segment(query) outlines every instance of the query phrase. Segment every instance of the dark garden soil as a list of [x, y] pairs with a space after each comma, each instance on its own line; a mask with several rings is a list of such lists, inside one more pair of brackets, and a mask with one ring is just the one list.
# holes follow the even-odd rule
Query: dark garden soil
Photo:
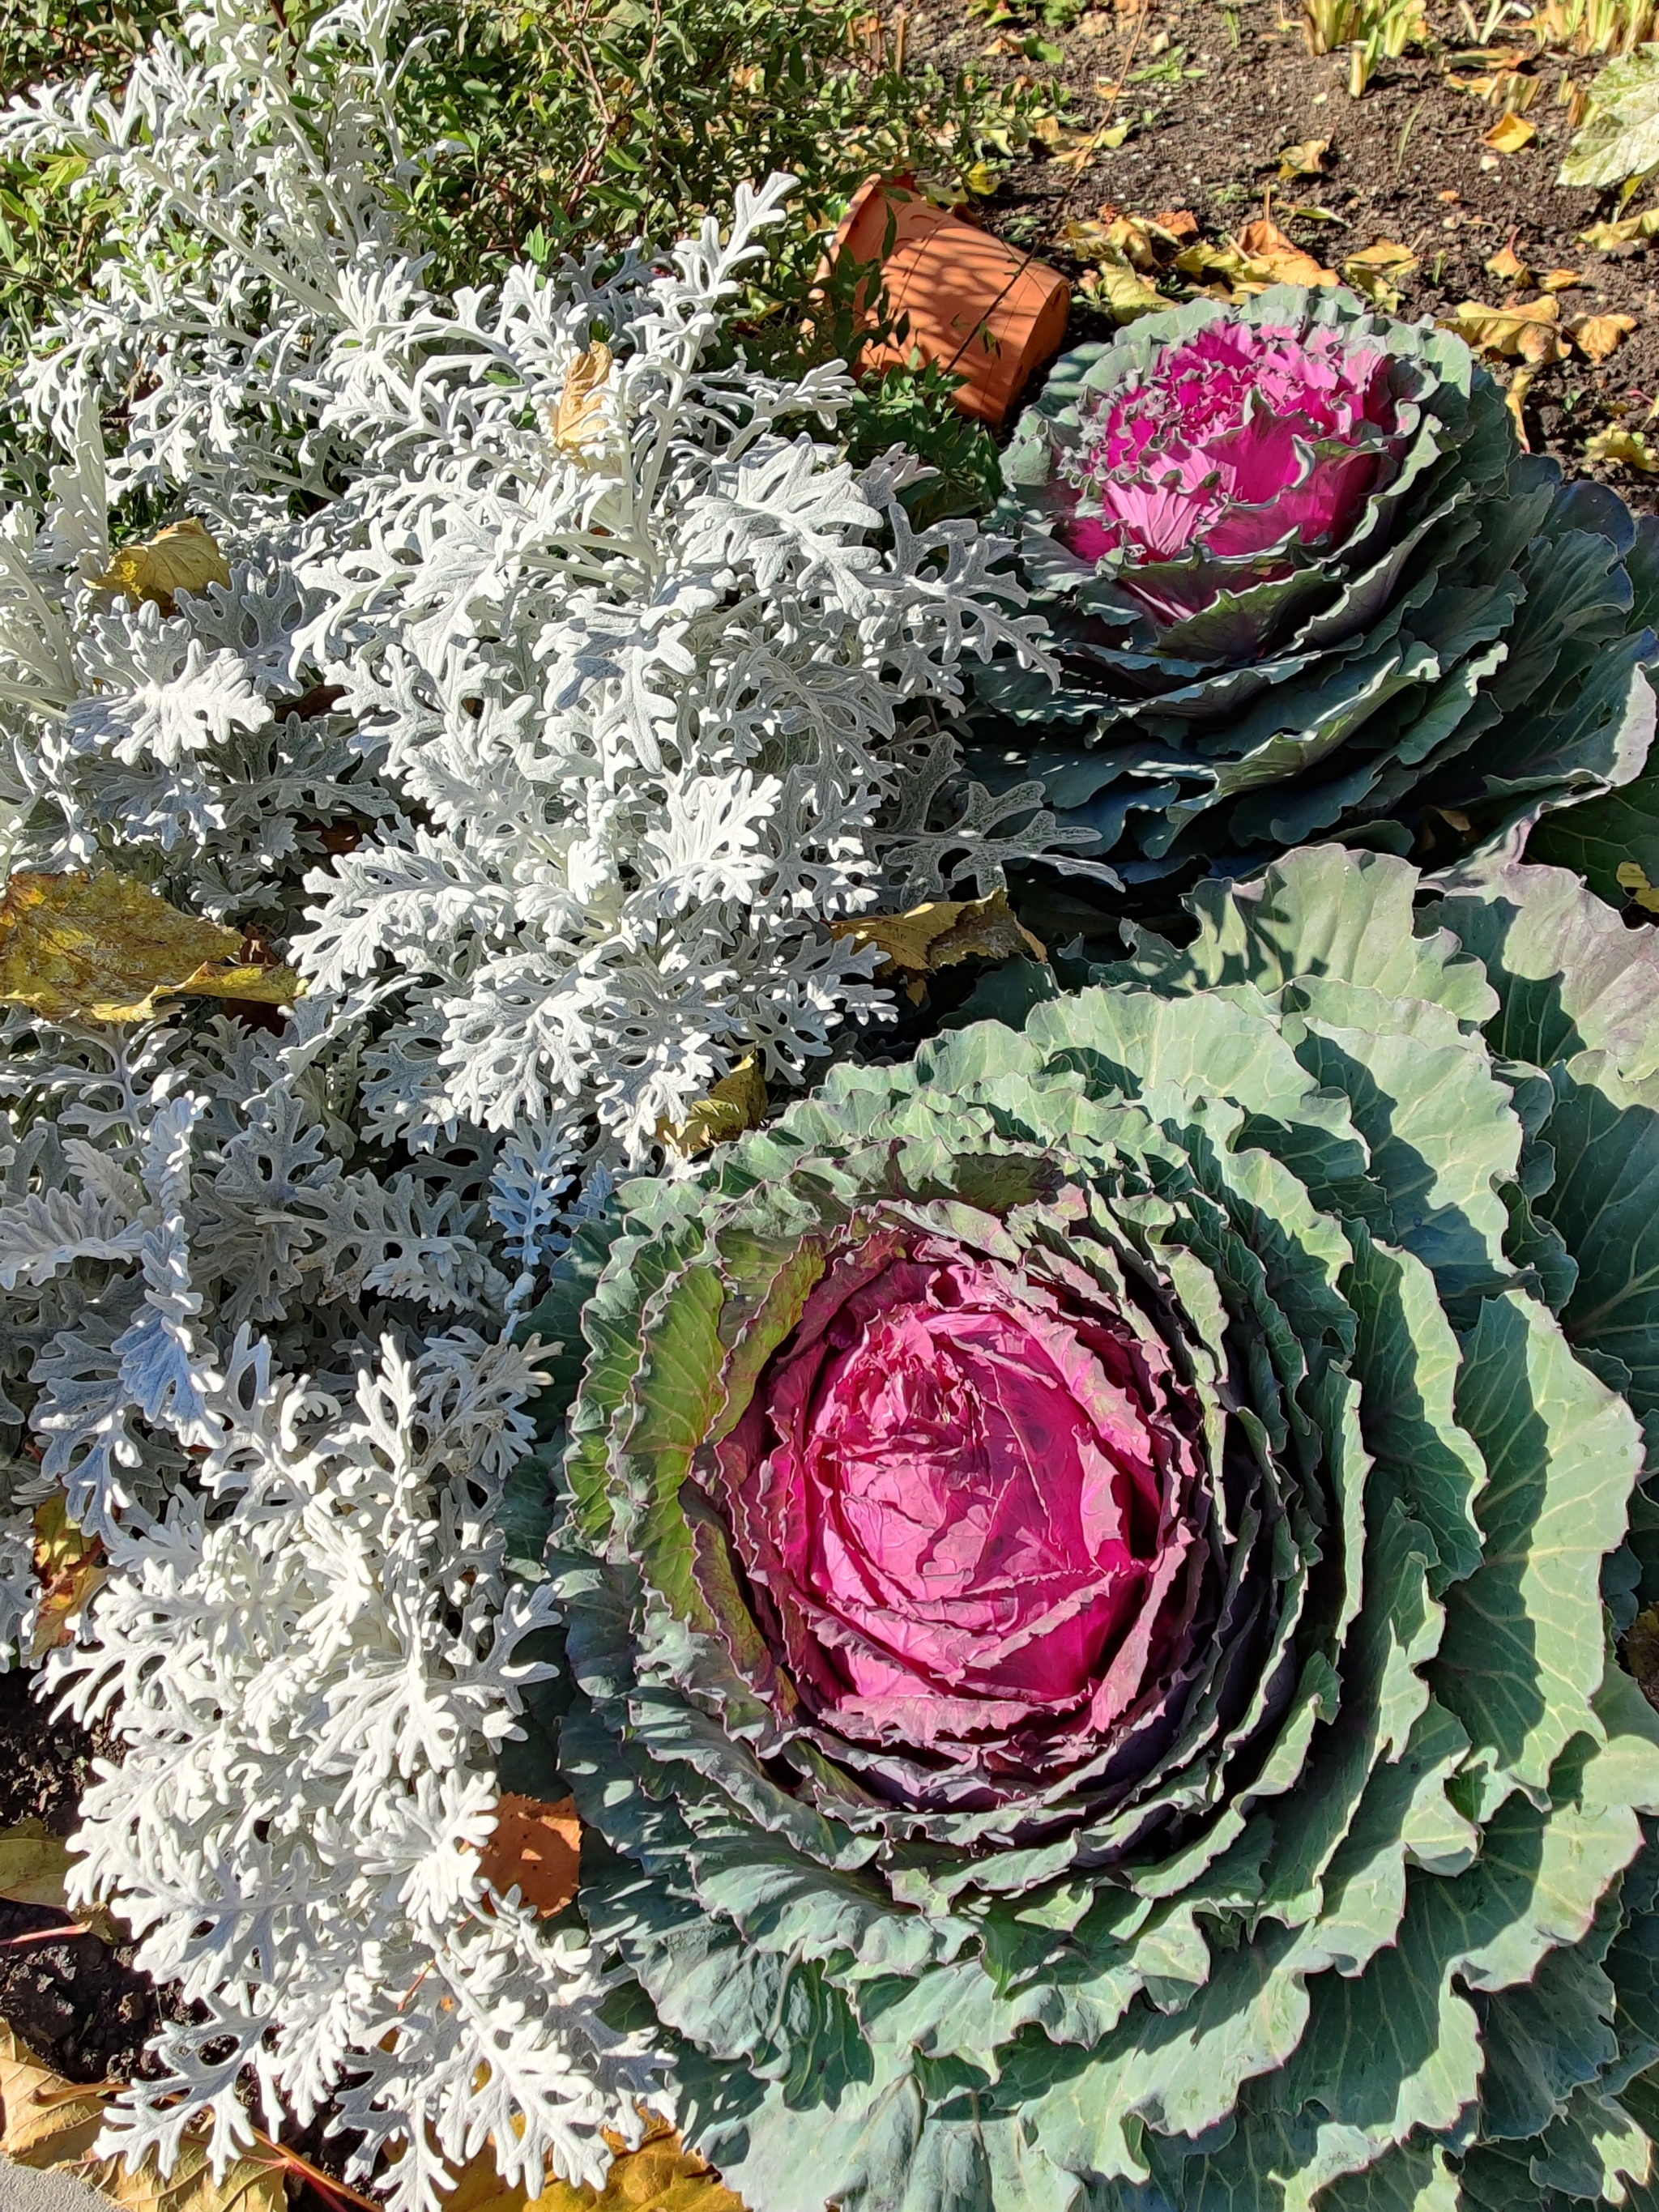
[[[1467, 300], [1493, 307], [1544, 295], [1488, 274], [1484, 264], [1508, 243], [1534, 273], [1574, 270], [1586, 281], [1559, 294], [1562, 325], [1588, 314], [1629, 313], [1638, 325], [1603, 364], [1575, 358], [1536, 370], [1523, 409], [1531, 447], [1614, 483], [1634, 507], [1659, 510], [1659, 488], [1630, 470], [1585, 464], [1586, 440], [1612, 422], [1639, 429], [1659, 394], [1659, 267], [1644, 242], [1600, 252], [1578, 242], [1581, 231], [1616, 210], [1613, 195], [1562, 188], [1553, 181], [1572, 134], [1563, 89], [1588, 87], [1606, 58], [1538, 55], [1526, 24], [1505, 23], [1478, 53], [1449, 8], [1430, 18], [1450, 45], [1431, 55], [1380, 63], [1363, 98], [1348, 96], [1349, 54], [1309, 55], [1301, 23], [1269, 0], [1152, 0], [1141, 10], [1090, 9], [1069, 29], [1045, 28], [1036, 6], [994, 27], [959, 0], [922, 0], [910, 33], [911, 52], [949, 69], [971, 64], [1004, 81], [1057, 84], [1059, 120], [1078, 136], [1132, 119], [1133, 133], [1118, 150], [1101, 149], [1080, 173], [1038, 151], [1011, 161], [998, 191], [977, 206], [992, 229], [1079, 278], [1085, 269], [1064, 246], [1065, 224], [1112, 210], [1140, 216], [1189, 210], [1206, 238], [1218, 239], [1267, 212], [1296, 244], [1330, 267], [1383, 239], [1412, 249], [1419, 266], [1399, 283], [1401, 315], [1442, 317]], [[1502, 71], [1506, 60], [1540, 82], [1526, 115], [1537, 134], [1521, 152], [1500, 155], [1483, 143], [1500, 111], [1458, 83]], [[1322, 138], [1331, 141], [1322, 174], [1280, 179], [1280, 149]], [[1114, 325], [1079, 301], [1070, 341], [1109, 335]], [[1493, 368], [1506, 383], [1518, 363], [1494, 359]], [[1038, 40], [1064, 57], [1058, 65], [1034, 51]]]

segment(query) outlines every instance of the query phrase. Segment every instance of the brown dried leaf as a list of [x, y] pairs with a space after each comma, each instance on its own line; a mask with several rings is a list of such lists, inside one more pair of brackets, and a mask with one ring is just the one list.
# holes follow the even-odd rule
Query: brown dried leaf
[[70, 1622], [108, 1575], [103, 1547], [96, 1537], [88, 1537], [69, 1516], [64, 1493], [57, 1490], [37, 1507], [33, 1514], [35, 1570], [41, 1588], [30, 1656], [35, 1662], [70, 1640]]
[[1279, 177], [1286, 182], [1299, 177], [1319, 176], [1325, 168], [1325, 158], [1330, 149], [1332, 140], [1316, 138], [1284, 147], [1278, 156]]
[[1575, 345], [1592, 362], [1599, 364], [1609, 359], [1626, 335], [1637, 329], [1637, 319], [1626, 313], [1605, 313], [1582, 317], [1569, 326], [1569, 333]]
[[1484, 137], [1485, 143], [1501, 154], [1510, 155], [1519, 151], [1531, 143], [1537, 136], [1537, 126], [1520, 114], [1511, 112], [1503, 115]]
[[1528, 305], [1510, 302], [1497, 309], [1474, 301], [1465, 301], [1441, 319], [1441, 326], [1455, 331], [1474, 349], [1510, 358], [1520, 358], [1537, 367], [1566, 359], [1569, 350], [1559, 329], [1559, 301], [1553, 296]]
[[1161, 210], [1153, 219], [1156, 227], [1180, 244], [1195, 238], [1198, 234], [1199, 226], [1196, 216], [1189, 209]]
[[884, 978], [901, 973], [914, 977], [910, 995], [919, 1003], [926, 989], [919, 979], [970, 957], [998, 961], [1024, 955], [1045, 961], [1046, 947], [1020, 924], [1009, 906], [1006, 892], [1000, 890], [986, 898], [968, 902], [929, 902], [902, 914], [865, 915], [830, 922], [832, 935], [876, 946], [884, 957], [877, 973]]
[[1297, 246], [1270, 218], [1264, 217], [1248, 224], [1239, 234], [1237, 243], [1242, 251], [1254, 261], [1270, 281], [1310, 287], [1337, 284], [1336, 274]]
[[98, 587], [125, 592], [134, 606], [149, 599], [169, 617], [176, 611], [174, 594], [180, 591], [199, 594], [212, 582], [228, 587], [232, 580], [229, 567], [216, 539], [199, 520], [186, 518], [161, 530], [151, 539], [120, 549], [112, 557], [108, 569], [94, 581]]
[[145, 1018], [162, 997], [183, 992], [273, 1004], [288, 1004], [303, 993], [301, 980], [288, 967], [247, 963], [241, 957], [244, 941], [235, 932], [174, 909], [142, 884], [106, 869], [92, 874], [14, 872], [0, 901], [0, 1003], [22, 1004], [51, 1018], [121, 1022]]
[[657, 1139], [687, 1159], [761, 1125], [769, 1103], [765, 1082], [756, 1055], [750, 1053], [727, 1075], [714, 1083], [706, 1097], [694, 1104], [684, 1122], [673, 1125], [665, 1120], [658, 1126]]
[[502, 1897], [516, 1887], [526, 1904], [544, 1917], [562, 1911], [575, 1896], [580, 1879], [580, 1822], [573, 1797], [550, 1803], [510, 1793], [499, 1799], [496, 1826], [480, 1854], [482, 1872], [493, 1888]]
[[605, 389], [614, 358], [608, 346], [597, 343], [575, 357], [567, 372], [563, 390], [552, 414], [551, 434], [554, 444], [573, 459], [580, 459], [603, 427]]
[[1526, 289], [1532, 283], [1532, 273], [1528, 264], [1516, 253], [1511, 246], [1506, 245], [1485, 262], [1486, 271], [1502, 283], [1514, 288]]
[[1522, 367], [1516, 370], [1510, 380], [1505, 398], [1505, 405], [1512, 418], [1522, 450], [1528, 453], [1532, 450], [1524, 420], [1523, 408], [1536, 372], [1532, 367]]
[[153, 2152], [134, 2170], [121, 2159], [94, 2160], [90, 2150], [103, 2125], [106, 2108], [124, 2085], [112, 2081], [88, 2086], [71, 2084], [40, 2063], [0, 2021], [0, 2153], [21, 2165], [38, 2169], [65, 2169], [129, 2212], [286, 2212], [285, 2159], [273, 2149], [261, 2148], [233, 2161], [220, 2181], [214, 2179], [201, 2136], [185, 2134], [169, 2178], [161, 2179]]

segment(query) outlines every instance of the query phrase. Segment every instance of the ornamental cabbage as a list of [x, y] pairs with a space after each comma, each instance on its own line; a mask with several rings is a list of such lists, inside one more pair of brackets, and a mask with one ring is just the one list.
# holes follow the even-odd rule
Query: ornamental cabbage
[[[1064, 820], [1090, 829], [1128, 882], [1249, 870], [1280, 849], [1324, 834], [1443, 862], [1459, 849], [1518, 845], [1541, 814], [1626, 785], [1641, 772], [1653, 737], [1659, 524], [1637, 521], [1606, 487], [1562, 483], [1555, 463], [1522, 453], [1501, 390], [1454, 335], [1392, 321], [1346, 293], [1276, 287], [1237, 308], [1201, 299], [1064, 356], [1007, 449], [998, 525], [1018, 537], [1020, 574], [1053, 628], [1063, 666], [1059, 684], [1006, 662], [980, 675], [975, 774], [1006, 787], [1037, 776]], [[1613, 855], [1596, 889], [1617, 901]]]
[[932, 1042], [908, 1066], [853, 1066], [696, 1176], [629, 1184], [607, 1225], [587, 1224], [531, 1327], [565, 1346], [544, 1406], [544, 1459], [562, 1470], [549, 1572], [566, 1609], [573, 1695], [557, 1758], [589, 1823], [582, 1902], [675, 2039], [682, 2124], [756, 2212], [1452, 2212], [1653, 2200], [1659, 2097], [1659, 1722], [1613, 1653], [1659, 1571], [1643, 1429], [1659, 1413], [1659, 961], [1566, 873], [1516, 864], [1413, 910], [1424, 887], [1405, 860], [1323, 846], [1297, 854], [1244, 889], [1204, 884], [1183, 950], [1147, 934], [1086, 988]]

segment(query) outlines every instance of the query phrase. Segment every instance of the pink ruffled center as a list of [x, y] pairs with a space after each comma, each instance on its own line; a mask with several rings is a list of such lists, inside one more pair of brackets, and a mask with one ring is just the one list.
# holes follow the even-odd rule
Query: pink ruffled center
[[933, 1748], [1065, 1716], [1094, 1735], [1109, 1729], [1145, 1695], [1192, 1608], [1184, 1568], [1197, 1539], [1190, 1510], [1196, 1450], [1172, 1408], [1184, 1395], [1165, 1346], [1110, 1316], [1079, 1313], [1054, 1291], [939, 1238], [895, 1254], [865, 1253], [832, 1270], [793, 1337], [765, 1373], [750, 1413], [724, 1452], [737, 1544], [807, 1706], [851, 1738]]
[[[1196, 547], [1218, 557], [1248, 556], [1279, 544], [1291, 532], [1305, 544], [1337, 544], [1346, 536], [1378, 473], [1379, 456], [1367, 430], [1395, 427], [1387, 355], [1373, 348], [1347, 345], [1334, 331], [1318, 329], [1300, 338], [1291, 330], [1218, 321], [1164, 352], [1146, 374], [1113, 391], [1089, 422], [1067, 471], [1084, 507], [1062, 532], [1074, 552], [1091, 560], [1121, 549], [1133, 565], [1177, 558]], [[1361, 442], [1367, 447], [1347, 457], [1310, 456], [1310, 446], [1331, 440]]]

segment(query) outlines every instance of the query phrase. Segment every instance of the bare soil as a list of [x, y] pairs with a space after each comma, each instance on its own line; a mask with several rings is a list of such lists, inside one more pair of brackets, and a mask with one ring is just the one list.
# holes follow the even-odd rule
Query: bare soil
[[[1045, 28], [1036, 7], [994, 27], [958, 0], [923, 0], [910, 34], [911, 51], [950, 69], [972, 65], [1003, 81], [1056, 85], [1060, 120], [1082, 133], [1133, 118], [1133, 132], [1118, 150], [1101, 149], [1079, 173], [1037, 149], [1011, 161], [998, 191], [977, 210], [994, 231], [1079, 278], [1085, 267], [1066, 252], [1065, 224], [1110, 210], [1142, 216], [1185, 208], [1217, 240], [1267, 212], [1297, 244], [1329, 266], [1383, 239], [1412, 248], [1420, 265], [1401, 283], [1401, 315], [1438, 319], [1468, 299], [1492, 306], [1544, 296], [1489, 275], [1484, 264], [1508, 243], [1534, 273], [1571, 268], [1586, 281], [1560, 295], [1561, 316], [1626, 313], [1638, 327], [1601, 366], [1576, 357], [1536, 372], [1523, 410], [1530, 444], [1573, 471], [1612, 481], [1635, 507], [1659, 511], [1659, 489], [1631, 471], [1585, 464], [1585, 441], [1611, 422], [1639, 428], [1659, 393], [1659, 270], [1645, 242], [1601, 252], [1579, 243], [1580, 232], [1615, 210], [1614, 195], [1561, 187], [1554, 180], [1573, 132], [1565, 98], [1591, 82], [1606, 59], [1538, 52], [1526, 23], [1505, 22], [1479, 53], [1449, 9], [1430, 18], [1449, 42], [1435, 52], [1381, 63], [1361, 99], [1348, 96], [1349, 54], [1310, 55], [1301, 23], [1272, 0], [1156, 0], [1123, 13], [1091, 8], [1070, 29]], [[1483, 143], [1500, 111], [1463, 85], [1493, 70], [1518, 55], [1521, 73], [1540, 80], [1526, 116], [1537, 135], [1521, 152], [1500, 155]], [[1322, 174], [1280, 180], [1280, 149], [1320, 138], [1331, 141]], [[1113, 323], [1078, 301], [1069, 342], [1111, 335]], [[1018, 49], [1037, 40], [1061, 52], [1060, 64]], [[1493, 360], [1494, 372], [1507, 384], [1516, 363]]]

